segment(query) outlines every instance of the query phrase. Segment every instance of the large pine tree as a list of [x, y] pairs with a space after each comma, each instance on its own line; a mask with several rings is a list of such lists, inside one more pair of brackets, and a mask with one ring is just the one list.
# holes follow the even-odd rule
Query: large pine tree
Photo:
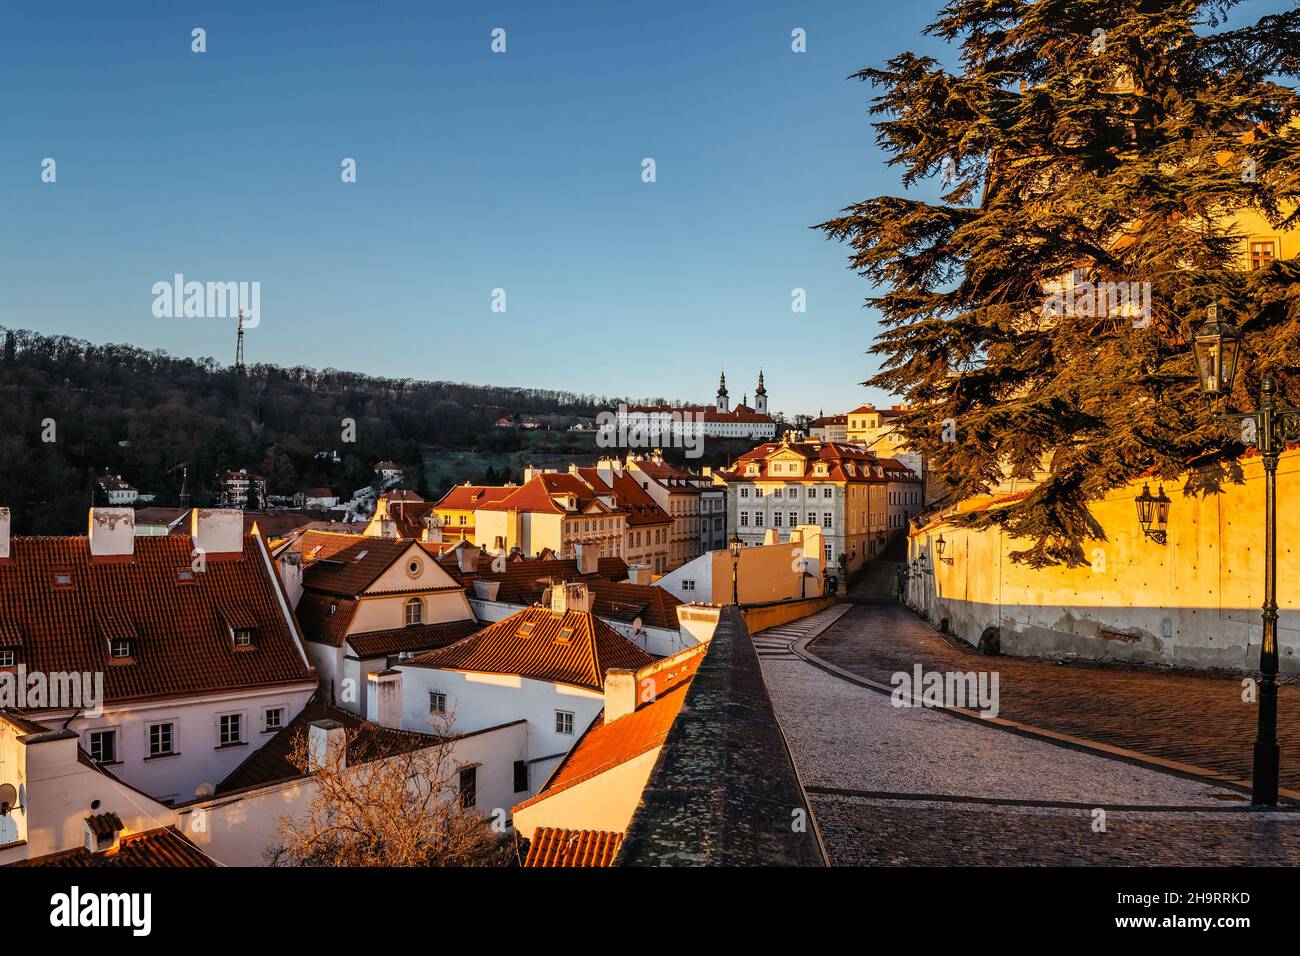
[[[984, 492], [1006, 476], [1028, 478], [1046, 463], [1048, 476], [1027, 498], [974, 520], [999, 524], [1031, 543], [1015, 557], [1034, 565], [1084, 563], [1083, 540], [1100, 534], [1086, 504], [1142, 472], [1171, 477], [1208, 455], [1221, 463], [1210, 484], [1231, 477], [1234, 437], [1198, 392], [1189, 339], [1213, 300], [1223, 304], [1245, 334], [1245, 354], [1235, 401], [1248, 406], [1261, 374], [1274, 374], [1285, 397], [1300, 403], [1300, 262], [1279, 261], [1260, 271], [1243, 270], [1244, 237], [1233, 230], [1233, 211], [1255, 209], [1279, 231], [1296, 227], [1300, 183], [1300, 99], [1288, 84], [1300, 69], [1300, 12], [1292, 10], [1229, 30], [1226, 15], [1235, 0], [1206, 3], [1193, 0], [953, 0], [926, 31], [960, 48], [960, 70], [950, 72], [933, 59], [906, 52], [855, 76], [876, 85], [877, 139], [907, 187], [934, 176], [945, 184], [940, 202], [888, 195], [859, 202], [817, 227], [851, 247], [850, 265], [875, 285], [867, 304], [880, 311], [883, 329], [871, 350], [883, 356], [880, 372], [867, 383], [901, 395], [910, 406], [899, 422], [909, 444], [950, 481], [955, 499]], [[1150, 283], [1150, 323], [1075, 313], [1044, 317], [1050, 284], [1077, 269], [1090, 281]]]

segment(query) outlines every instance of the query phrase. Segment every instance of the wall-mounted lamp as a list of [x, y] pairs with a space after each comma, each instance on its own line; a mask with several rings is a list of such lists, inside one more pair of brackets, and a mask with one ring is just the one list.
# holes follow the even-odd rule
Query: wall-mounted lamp
[[1171, 500], [1164, 493], [1162, 485], [1158, 486], [1158, 493], [1155, 497], [1150, 494], [1149, 486], [1144, 483], [1143, 491], [1135, 500], [1139, 522], [1145, 535], [1160, 544], [1165, 544], [1167, 537], [1166, 531]]
[[951, 566], [954, 562], [954, 559], [950, 557], [946, 558], [943, 556], [946, 547], [946, 543], [941, 533], [934, 544], [940, 561]]

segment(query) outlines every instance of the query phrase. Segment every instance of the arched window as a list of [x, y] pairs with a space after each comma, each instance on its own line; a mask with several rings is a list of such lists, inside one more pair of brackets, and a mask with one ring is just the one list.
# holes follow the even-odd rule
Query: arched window
[[405, 603], [404, 610], [404, 621], [406, 626], [418, 625], [423, 623], [423, 605], [419, 598], [411, 598]]

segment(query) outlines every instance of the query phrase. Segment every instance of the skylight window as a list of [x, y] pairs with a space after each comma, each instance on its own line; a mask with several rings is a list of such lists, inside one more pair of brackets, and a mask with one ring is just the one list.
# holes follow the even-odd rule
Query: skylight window
[[59, 589], [68, 589], [74, 587], [74, 582], [73, 573], [69, 570], [56, 570], [52, 572], [52, 583], [54, 588]]
[[524, 623], [517, 632], [517, 636], [524, 638], [530, 637], [535, 627], [535, 622], [530, 621]]
[[188, 584], [192, 584], [196, 581], [195, 573], [191, 568], [182, 568], [177, 570], [177, 583], [183, 585]]
[[360, 561], [366, 557], [369, 551], [360, 551], [353, 559], [354, 563]]
[[565, 644], [570, 643], [574, 632], [574, 628], [566, 627], [561, 629], [556, 639], [556, 643]]

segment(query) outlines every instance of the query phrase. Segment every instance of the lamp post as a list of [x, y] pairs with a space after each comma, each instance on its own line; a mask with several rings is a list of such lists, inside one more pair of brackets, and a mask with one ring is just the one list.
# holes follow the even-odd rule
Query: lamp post
[[935, 542], [935, 548], [940, 562], [950, 565], [955, 561], [952, 557], [947, 558], [943, 557], [946, 546], [946, 541], [941, 533]]
[[734, 533], [729, 543], [729, 549], [732, 559], [732, 584], [733, 588], [732, 603], [739, 607], [738, 590], [738, 564], [743, 544], [737, 533]]
[[1261, 674], [1257, 733], [1253, 755], [1252, 804], [1256, 806], [1277, 806], [1279, 776], [1279, 746], [1277, 740], [1277, 675], [1278, 671], [1276, 577], [1276, 473], [1280, 455], [1287, 442], [1300, 439], [1300, 409], [1277, 406], [1277, 387], [1271, 376], [1262, 377], [1257, 412], [1240, 414], [1227, 409], [1241, 349], [1241, 333], [1221, 315], [1217, 304], [1207, 309], [1207, 319], [1196, 335], [1193, 343], [1201, 391], [1210, 399], [1224, 398], [1225, 410], [1220, 419], [1247, 421], [1253, 425], [1256, 447], [1262, 459], [1265, 476], [1265, 594], [1262, 613], [1263, 631], [1260, 659]]

